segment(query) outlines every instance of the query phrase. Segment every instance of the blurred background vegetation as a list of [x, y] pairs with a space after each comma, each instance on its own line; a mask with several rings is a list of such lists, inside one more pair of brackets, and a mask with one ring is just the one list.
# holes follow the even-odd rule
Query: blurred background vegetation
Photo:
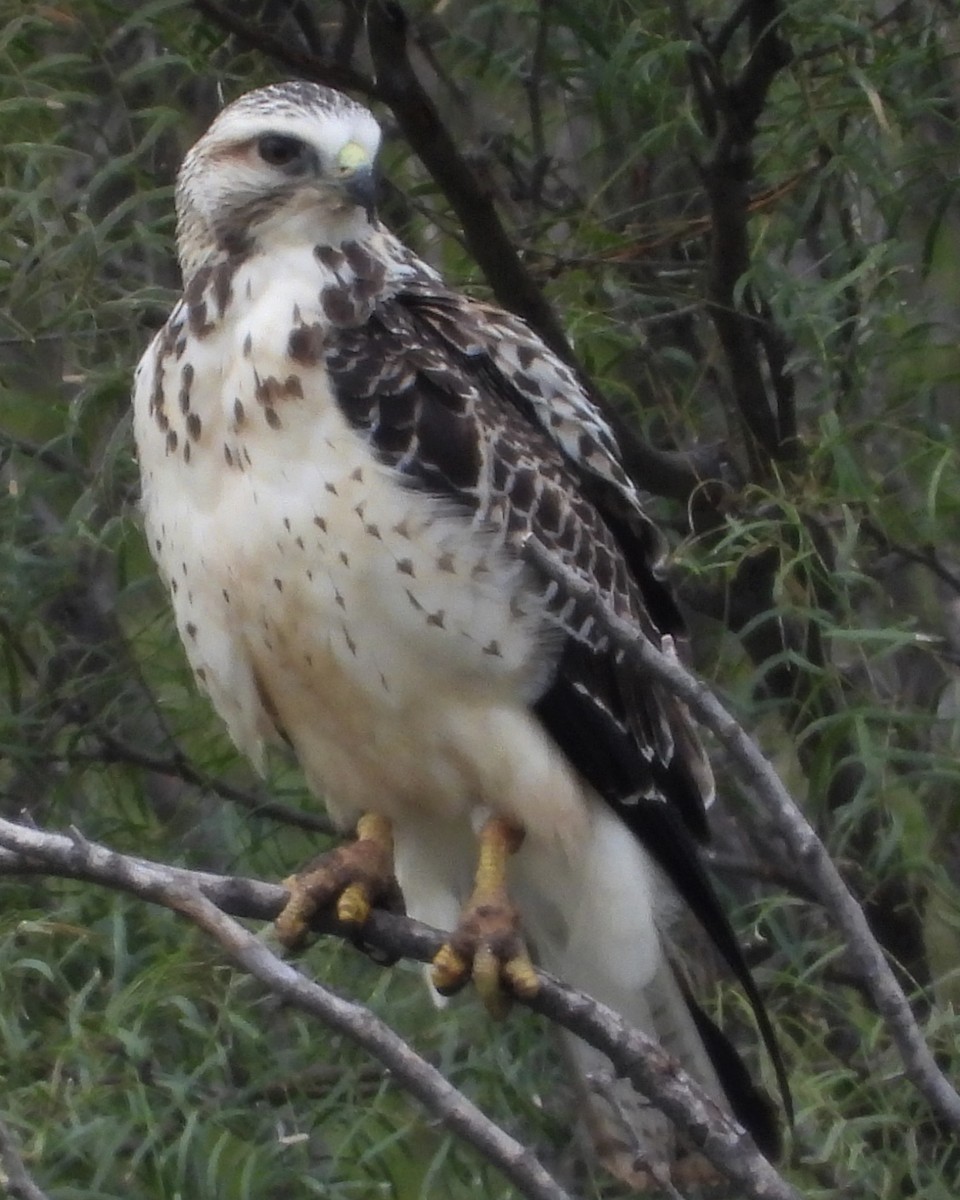
[[[586, 374], [638, 438], [631, 459], [672, 544], [670, 571], [687, 609], [693, 661], [760, 740], [824, 837], [902, 973], [932, 1045], [957, 1078], [960, 935], [960, 418], [957, 4], [947, 1], [704, 0], [405, 0], [406, 50], [375, 78], [360, 0], [240, 0], [231, 6], [177, 0], [0, 1], [0, 812], [172, 863], [278, 879], [322, 846], [318, 808], [289, 764], [277, 759], [266, 782], [254, 778], [193, 686], [139, 528], [128, 409], [131, 369], [177, 293], [171, 187], [179, 159], [223, 101], [262, 83], [304, 74], [367, 98], [386, 128], [384, 218], [458, 285], [522, 311], [556, 342], [555, 312]], [[0, 1109], [39, 1184], [54, 1198], [498, 1198], [514, 1195], [495, 1171], [429, 1123], [371, 1061], [269, 998], [170, 913], [77, 883], [0, 878]], [[955, 1197], [960, 1155], [910, 1087], [823, 910], [718, 758], [715, 866], [755, 963], [794, 1077], [799, 1120], [786, 1173], [807, 1196]], [[349, 949], [323, 941], [305, 959], [312, 973], [370, 1004], [584, 1197], [620, 1195], [577, 1151], [563, 1073], [547, 1030], [523, 1012], [494, 1028], [468, 994], [438, 1016], [411, 966], [380, 970]], [[405, 63], [431, 100], [460, 157], [417, 123]], [[736, 998], [717, 985], [715, 1005], [749, 1029]], [[398, 36], [399, 6], [377, 14], [381, 37]], [[495, 210], [515, 260], [488, 236]]]

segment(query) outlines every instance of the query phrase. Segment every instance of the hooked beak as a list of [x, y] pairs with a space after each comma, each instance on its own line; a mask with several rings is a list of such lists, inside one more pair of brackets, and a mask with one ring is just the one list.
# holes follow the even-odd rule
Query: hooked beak
[[344, 192], [353, 202], [364, 209], [368, 218], [372, 222], [375, 216], [378, 187], [378, 177], [376, 168], [371, 164], [357, 168], [344, 182]]
[[342, 149], [338, 157], [338, 164], [341, 185], [347, 197], [357, 205], [364, 209], [369, 220], [373, 222], [376, 202], [378, 182], [375, 165], [366, 150], [358, 142], [350, 141]]

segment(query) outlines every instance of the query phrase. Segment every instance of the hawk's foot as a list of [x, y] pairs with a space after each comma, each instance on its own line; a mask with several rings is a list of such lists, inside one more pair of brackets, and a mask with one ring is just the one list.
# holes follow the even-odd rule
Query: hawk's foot
[[283, 882], [290, 892], [287, 904], [276, 920], [275, 927], [280, 941], [289, 949], [301, 948], [319, 917], [334, 914], [341, 923], [360, 926], [367, 920], [373, 907], [380, 906], [396, 912], [404, 912], [403, 899], [394, 873], [392, 832], [389, 819], [375, 814], [365, 814], [358, 823], [356, 840], [322, 855], [296, 874]]
[[472, 979], [483, 1003], [491, 1014], [498, 1017], [506, 1014], [511, 994], [527, 998], [538, 991], [537, 975], [520, 932], [517, 912], [511, 903], [474, 905], [471, 901], [462, 913], [455, 931], [433, 959], [431, 979], [437, 990], [446, 995], [456, 992]]
[[472, 979], [485, 1006], [495, 1016], [505, 1015], [511, 994], [528, 998], [539, 990], [536, 971], [527, 951], [520, 929], [519, 914], [509, 899], [506, 887], [506, 866], [509, 856], [519, 848], [523, 835], [517, 827], [501, 818], [491, 818], [480, 832], [480, 852], [473, 893], [461, 915], [455, 931], [434, 957], [430, 978], [437, 990], [446, 995], [454, 993]]

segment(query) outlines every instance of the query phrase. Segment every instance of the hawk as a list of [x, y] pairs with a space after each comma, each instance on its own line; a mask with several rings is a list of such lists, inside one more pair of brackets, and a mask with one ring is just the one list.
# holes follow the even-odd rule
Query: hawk
[[[783, 1071], [768, 1017], [698, 855], [712, 787], [708, 764], [684, 708], [655, 681], [638, 676], [609, 643], [592, 612], [568, 597], [524, 553], [530, 541], [589, 584], [594, 599], [658, 646], [670, 648], [681, 620], [660, 574], [662, 542], [622, 461], [615, 434], [572, 371], [517, 316], [456, 292], [380, 223], [374, 211], [375, 162], [382, 133], [371, 112], [343, 95], [310, 82], [287, 82], [253, 91], [226, 107], [184, 159], [175, 193], [184, 295], [138, 364], [133, 404], [146, 530], [192, 669], [241, 750], [260, 767], [268, 743], [284, 740], [340, 827], [357, 829], [357, 840], [294, 882], [292, 906], [280, 923], [290, 937], [320, 902], [360, 922], [396, 876], [411, 915], [453, 933], [432, 968], [437, 987], [452, 991], [472, 975], [493, 1007], [500, 989], [528, 992], [537, 986], [526, 945], [543, 965], [654, 1034], [770, 1148], [777, 1124], [730, 1045], [691, 1000], [670, 934], [685, 903], [744, 986], [783, 1084]], [[670, 1154], [667, 1121], [622, 1085], [612, 1121], [647, 1160]], [[602, 1056], [572, 1039], [574, 1060], [588, 1073]]]

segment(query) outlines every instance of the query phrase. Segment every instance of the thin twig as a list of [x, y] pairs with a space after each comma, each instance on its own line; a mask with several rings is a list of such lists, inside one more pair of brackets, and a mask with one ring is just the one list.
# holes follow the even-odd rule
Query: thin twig
[[330, 819], [320, 814], [306, 812], [234, 786], [222, 779], [208, 774], [193, 765], [180, 749], [169, 755], [152, 754], [138, 749], [102, 728], [98, 728], [94, 731], [101, 744], [99, 752], [72, 751], [62, 757], [70, 761], [102, 762], [133, 765], [154, 773], [173, 777], [219, 796], [256, 816], [323, 835], [333, 835], [337, 832]]
[[752, 5], [752, 0], [741, 0], [716, 32], [706, 40], [709, 49], [714, 58], [720, 58], [724, 54], [737, 31], [748, 19]]
[[238, 16], [233, 9], [211, 0], [194, 0], [195, 7], [216, 25], [233, 35], [245, 47], [270, 56], [306, 78], [330, 87], [354, 91], [371, 98], [377, 98], [378, 90], [375, 81], [347, 64], [322, 58], [275, 35], [262, 25], [253, 24]]
[[756, 859], [721, 853], [717, 851], [708, 849], [704, 854], [704, 860], [714, 873], [749, 879], [762, 883], [768, 887], [779, 887], [804, 900], [812, 900], [816, 899], [805, 879], [797, 872], [787, 872], [781, 865]]
[[[368, 1052], [390, 1072], [396, 1083], [420, 1101], [430, 1113], [502, 1171], [524, 1197], [534, 1200], [573, 1200], [526, 1147], [503, 1131], [380, 1019], [360, 1005], [335, 995], [280, 958], [207, 896], [197, 882], [204, 877], [115, 853], [81, 838], [45, 833], [0, 820], [0, 842], [23, 850], [30, 858], [63, 868], [63, 872], [126, 891], [180, 913], [215, 939], [235, 963], [288, 1003], [312, 1015]], [[285, 889], [272, 887], [273, 897], [283, 903]], [[234, 881], [222, 880], [229, 890]]]
[[344, 16], [331, 55], [333, 61], [345, 67], [349, 67], [357, 42], [363, 31], [365, 11], [365, 0], [344, 0]]
[[314, 55], [322, 58], [325, 50], [324, 40], [311, 7], [307, 3], [297, 2], [291, 8], [291, 16], [308, 50]]
[[33, 459], [55, 471], [76, 476], [88, 483], [93, 479], [93, 473], [79, 460], [63, 454], [45, 445], [18, 436], [6, 430], [0, 430], [0, 443]]
[[[331, 997], [271, 954], [265, 946], [225, 914], [265, 920], [276, 916], [287, 901], [286, 888], [258, 881], [194, 872], [124, 855], [79, 838], [44, 832], [0, 818], [0, 875], [48, 874], [84, 880], [123, 891], [182, 912], [217, 937], [239, 963], [288, 1000], [327, 1020], [391, 1068], [399, 1082], [479, 1150], [477, 1127], [464, 1119], [461, 1101], [450, 1085], [417, 1067], [412, 1079], [403, 1073], [408, 1047], [401, 1052], [390, 1039], [400, 1040], [361, 1007]], [[757, 1150], [747, 1132], [702, 1089], [653, 1038], [630, 1028], [617, 1013], [541, 971], [539, 992], [526, 1005], [573, 1032], [607, 1055], [616, 1071], [627, 1078], [683, 1130], [721, 1172], [740, 1185], [745, 1200], [800, 1200], [798, 1194]], [[406, 917], [375, 910], [362, 930], [362, 941], [393, 961], [402, 957], [426, 962], [432, 959], [448, 935]], [[518, 1163], [503, 1143], [483, 1141], [487, 1158], [505, 1171], [542, 1169], [526, 1154]], [[320, 929], [356, 942], [356, 931], [330, 919]], [[561, 1197], [565, 1193], [526, 1190], [523, 1195]]]
[[530, 71], [524, 80], [524, 86], [527, 93], [532, 153], [532, 167], [530, 181], [530, 200], [536, 206], [540, 205], [545, 178], [550, 165], [550, 157], [546, 149], [544, 130], [542, 98], [541, 94], [550, 30], [550, 19], [553, 0], [540, 0], [538, 8], [537, 28], [532, 54]]
[[522, 1195], [532, 1200], [572, 1200], [528, 1148], [501, 1129], [378, 1017], [360, 1005], [337, 996], [278, 958], [265, 944], [196, 891], [183, 891], [178, 895], [168, 891], [158, 897], [212, 936], [235, 962], [289, 1004], [320, 1019], [327, 1026], [348, 1038], [381, 1062], [400, 1086], [421, 1102], [432, 1115], [502, 1171]]
[[5, 1123], [0, 1119], [0, 1185], [4, 1185], [7, 1195], [13, 1200], [49, 1200], [47, 1194], [40, 1189], [28, 1172], [21, 1155], [17, 1141]]
[[572, 598], [585, 605], [618, 649], [632, 661], [639, 674], [655, 679], [686, 704], [695, 717], [718, 738], [770, 818], [811, 888], [844, 933], [850, 957], [858, 970], [901, 1055], [907, 1077], [946, 1123], [960, 1132], [960, 1096], [940, 1070], [917, 1023], [906, 996], [870, 928], [861, 906], [847, 887], [824, 846], [759, 748], [702, 681], [689, 674], [676, 658], [656, 648], [627, 623], [596, 602], [594, 589], [531, 538], [526, 545], [526, 558]]
[[[773, 81], [791, 60], [791, 49], [781, 33], [781, 6], [771, 0], [743, 0], [713, 40], [701, 34], [701, 48], [689, 56], [691, 76], [702, 118], [712, 130], [713, 145], [709, 156], [699, 167], [710, 208], [713, 235], [707, 277], [707, 307], [725, 354], [732, 389], [746, 436], [746, 448], [755, 474], [763, 477], [770, 462], [797, 454], [797, 444], [780, 425], [771, 405], [757, 348], [764, 321], [738, 300], [738, 290], [751, 265], [748, 230], [749, 192], [754, 173], [753, 140]], [[749, 46], [747, 60], [735, 78], [727, 78], [722, 59], [735, 30], [745, 23], [749, 29]], [[781, 394], [779, 400], [791, 424], [790, 382], [783, 373], [777, 380], [777, 363], [783, 358], [779, 335], [767, 330], [763, 339]]]
[[32, 347], [46, 343], [63, 343], [68, 341], [72, 344], [83, 339], [105, 337], [117, 334], [129, 334], [129, 325], [119, 325], [109, 326], [105, 325], [91, 328], [70, 330], [68, 334], [64, 329], [39, 332], [25, 332], [21, 334], [0, 336], [0, 348], [9, 346], [24, 347]]
[[860, 526], [878, 545], [882, 550], [924, 567], [960, 595], [960, 575], [946, 567], [941, 561], [936, 550], [932, 545], [918, 550], [891, 539], [881, 527], [870, 519], [865, 519]]
[[461, 222], [471, 252], [487, 278], [498, 301], [527, 320], [551, 349], [567, 362], [575, 363], [572, 349], [556, 313], [520, 257], [504, 227], [489, 189], [483, 186], [463, 156], [410, 62], [407, 42], [408, 20], [401, 4], [375, 0], [368, 9], [368, 38], [380, 96], [390, 107], [405, 137], [442, 189]]

